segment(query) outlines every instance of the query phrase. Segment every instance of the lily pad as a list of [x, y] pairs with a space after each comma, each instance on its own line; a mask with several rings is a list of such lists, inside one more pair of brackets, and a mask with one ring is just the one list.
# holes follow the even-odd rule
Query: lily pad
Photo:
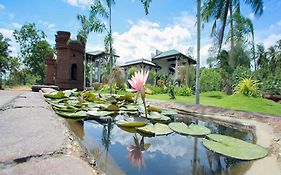
[[108, 108], [107, 106], [105, 110], [110, 111], [119, 111], [119, 107], [116, 105], [109, 105]]
[[121, 101], [122, 100], [123, 100], [127, 102], [132, 103], [134, 101], [132, 96], [127, 94], [126, 94], [122, 96], [121, 96], [118, 98], [116, 99]]
[[113, 114], [113, 112], [105, 111], [88, 111], [87, 114], [91, 116], [100, 117], [111, 115]]
[[150, 112], [150, 114], [146, 117], [149, 119], [155, 120], [156, 121], [165, 122], [169, 122], [171, 119], [168, 117], [157, 112]]
[[192, 124], [188, 126], [185, 123], [181, 122], [173, 122], [169, 124], [169, 127], [174, 131], [181, 134], [186, 135], [201, 136], [206, 135], [211, 133], [210, 129], [207, 128], [203, 126]]
[[203, 139], [203, 145], [209, 149], [217, 153], [230, 157], [243, 160], [253, 160], [265, 157], [267, 154], [267, 150], [264, 148], [258, 145], [246, 142], [242, 140], [227, 136], [216, 134], [211, 134], [206, 136], [210, 139]]
[[87, 117], [87, 113], [84, 111], [81, 111], [72, 113], [66, 112], [56, 112], [57, 114], [65, 118], [86, 118]]
[[156, 107], [150, 106], [147, 108], [148, 113], [149, 112], [157, 112], [161, 113], [163, 111], [161, 109]]
[[173, 110], [165, 110], [164, 112], [163, 110], [161, 114], [168, 116], [173, 116], [178, 114], [177, 111]]
[[61, 91], [57, 91], [53, 92], [44, 94], [44, 97], [48, 98], [57, 99], [65, 98], [66, 97], [64, 93]]
[[117, 125], [119, 128], [127, 132], [132, 133], [136, 133], [137, 131], [135, 127], [126, 127], [118, 125]]
[[147, 125], [143, 127], [137, 128], [137, 131], [147, 134], [155, 135], [156, 136], [163, 135], [167, 135], [173, 132], [168, 126], [169, 125], [158, 123], [154, 124], [155, 125], [151, 124], [147, 124]]
[[126, 127], [140, 127], [145, 126], [148, 122], [148, 120], [144, 118], [138, 117], [126, 117], [122, 120], [118, 120], [114, 123], [116, 123], [116, 125]]

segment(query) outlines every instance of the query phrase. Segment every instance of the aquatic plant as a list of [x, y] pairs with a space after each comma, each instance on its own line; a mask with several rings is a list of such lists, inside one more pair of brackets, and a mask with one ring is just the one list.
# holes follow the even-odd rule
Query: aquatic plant
[[135, 92], [136, 92], [136, 101], [140, 93], [141, 97], [141, 98], [143, 102], [145, 110], [145, 115], [147, 118], [147, 110], [145, 100], [145, 88], [144, 86], [148, 77], [149, 71], [144, 71], [143, 69], [137, 72], [135, 72], [135, 73], [129, 81], [128, 79], [128, 81], [132, 87]]

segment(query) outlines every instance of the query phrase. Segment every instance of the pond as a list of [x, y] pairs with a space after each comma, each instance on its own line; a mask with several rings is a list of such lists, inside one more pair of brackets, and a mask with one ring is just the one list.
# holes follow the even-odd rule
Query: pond
[[[243, 174], [252, 166], [252, 161], [243, 161], [221, 155], [213, 152], [207, 149], [203, 146], [201, 137], [185, 136], [174, 133], [166, 136], [144, 137], [137, 133], [128, 132], [120, 128], [109, 120], [107, 123], [100, 123], [94, 120], [82, 121], [76, 121], [68, 119], [68, 123], [76, 135], [81, 139], [82, 143], [95, 158], [97, 167], [102, 171], [109, 175], [128, 174], [140, 175], [171, 174], [191, 174], [195, 175], [212, 174]], [[254, 134], [250, 131], [243, 129], [238, 129], [213, 122], [207, 122], [190, 117], [179, 115], [174, 121], [181, 121], [187, 124], [195, 123], [209, 128], [212, 132], [234, 137], [253, 143], [255, 142]]]

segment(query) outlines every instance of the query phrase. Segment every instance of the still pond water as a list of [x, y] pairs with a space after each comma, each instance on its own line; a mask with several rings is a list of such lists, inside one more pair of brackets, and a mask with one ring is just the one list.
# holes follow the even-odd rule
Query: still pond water
[[[101, 124], [93, 120], [89, 121], [79, 122], [68, 120], [68, 122], [75, 133], [81, 140], [84, 146], [92, 153], [96, 160], [97, 167], [108, 175], [117, 175], [121, 174], [138, 175], [206, 175], [210, 174], [231, 175], [235, 175], [244, 174], [251, 167], [252, 161], [242, 161], [226, 157], [215, 153], [205, 148], [202, 143], [202, 138], [189, 136], [184, 136], [174, 133], [167, 136], [147, 137], [142, 137], [141, 135], [127, 132], [110, 122]], [[187, 124], [196, 123], [208, 127], [212, 132], [226, 135], [241, 139], [253, 143], [255, 138], [252, 133], [244, 130], [240, 130], [218, 124], [211, 122], [206, 122], [185, 117], [184, 118], [178, 117], [175, 121], [182, 121]]]

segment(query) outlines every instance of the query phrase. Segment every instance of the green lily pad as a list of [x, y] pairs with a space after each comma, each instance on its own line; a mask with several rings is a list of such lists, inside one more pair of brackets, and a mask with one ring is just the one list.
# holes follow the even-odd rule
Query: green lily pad
[[138, 117], [126, 117], [122, 120], [123, 119], [119, 120], [118, 119], [115, 123], [117, 124], [115, 125], [126, 127], [140, 127], [145, 126], [148, 122], [148, 120], [144, 118]]
[[169, 124], [169, 127], [174, 131], [178, 133], [186, 135], [201, 136], [206, 135], [211, 133], [210, 129], [207, 128], [203, 126], [192, 124], [188, 126], [185, 123], [181, 122], [173, 122]]
[[86, 118], [87, 117], [87, 113], [84, 111], [81, 111], [77, 112], [73, 112], [75, 113], [71, 112], [73, 113], [67, 112], [55, 112], [62, 117], [67, 118]]
[[157, 112], [150, 112], [150, 114], [146, 117], [149, 119], [155, 120], [156, 121], [165, 122], [169, 122], [171, 119], [168, 117]]
[[135, 127], [126, 127], [118, 125], [117, 125], [119, 128], [127, 132], [132, 133], [136, 133], [137, 131]]
[[54, 108], [56, 111], [63, 112], [76, 112], [79, 110], [67, 108], [58, 108], [54, 106]]
[[77, 91], [77, 89], [74, 89], [70, 90], [64, 90], [63, 92], [66, 97], [70, 97], [73, 93]]
[[137, 131], [147, 134], [155, 135], [156, 136], [163, 135], [167, 135], [173, 132], [168, 126], [169, 125], [158, 123], [154, 124], [155, 125], [151, 124], [147, 124], [147, 125], [143, 127], [137, 128]]
[[253, 160], [265, 157], [267, 154], [267, 150], [264, 148], [258, 145], [246, 142], [242, 140], [227, 136], [216, 134], [211, 134], [206, 136], [210, 139], [203, 139], [203, 145], [207, 148], [217, 153], [230, 157], [243, 160]]
[[116, 99], [121, 101], [122, 100], [123, 100], [127, 102], [132, 103], [134, 101], [132, 96], [128, 94], [124, 94], [126, 95], [121, 96], [118, 98]]
[[163, 110], [161, 114], [168, 116], [173, 116], [178, 114], [177, 111], [173, 110], [165, 110], [164, 112]]
[[107, 115], [112, 115], [113, 113], [114, 112], [106, 111], [88, 111], [87, 114], [91, 116], [100, 117], [109, 116]]
[[119, 111], [119, 107], [116, 105], [109, 105], [109, 106], [105, 108], [105, 110], [110, 111]]
[[97, 99], [96, 95], [90, 92], [91, 91], [88, 91], [84, 92], [82, 96], [84, 97], [82, 98], [88, 101], [93, 102]]
[[161, 113], [163, 111], [161, 109], [156, 107], [150, 106], [147, 108], [148, 113], [149, 112], [157, 112]]
[[66, 97], [64, 93], [61, 91], [57, 91], [53, 92], [44, 94], [44, 97], [48, 98], [57, 99], [65, 98]]

